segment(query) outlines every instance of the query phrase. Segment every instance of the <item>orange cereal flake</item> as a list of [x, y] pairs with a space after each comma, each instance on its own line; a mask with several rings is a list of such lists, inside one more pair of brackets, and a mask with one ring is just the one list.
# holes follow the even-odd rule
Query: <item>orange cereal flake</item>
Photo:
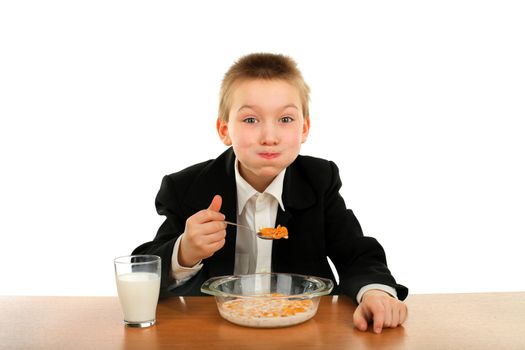
[[266, 238], [278, 239], [283, 238], [288, 239], [288, 231], [286, 227], [279, 225], [275, 228], [261, 228], [259, 231], [261, 236], [268, 237]]

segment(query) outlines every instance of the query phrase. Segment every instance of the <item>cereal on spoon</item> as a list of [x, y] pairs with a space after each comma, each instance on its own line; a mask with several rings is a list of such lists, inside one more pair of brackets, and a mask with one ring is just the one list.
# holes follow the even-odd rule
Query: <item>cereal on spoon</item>
[[259, 231], [259, 235], [264, 238], [273, 239], [282, 239], [280, 238], [288, 239], [288, 231], [286, 227], [279, 225], [275, 228], [261, 228]]

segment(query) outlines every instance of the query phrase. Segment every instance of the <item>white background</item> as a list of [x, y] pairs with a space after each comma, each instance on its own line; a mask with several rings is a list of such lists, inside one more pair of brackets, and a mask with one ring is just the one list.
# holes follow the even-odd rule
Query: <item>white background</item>
[[355, 3], [328, 1], [101, 1], [5, 1], [0, 4], [0, 235], [0, 295], [116, 295], [112, 258], [128, 254], [138, 245], [153, 238], [163, 219], [155, 213], [154, 200], [163, 175], [214, 157], [225, 149], [215, 132], [219, 84], [226, 69], [243, 54], [262, 51], [287, 54], [296, 59], [311, 89], [311, 134], [301, 153], [334, 160], [340, 167], [346, 204], [356, 212], [366, 234], [376, 237], [385, 248], [393, 275], [415, 293], [506, 291], [525, 290], [522, 238], [525, 234], [525, 126], [525, 7], [521, 1], [370, 1]]

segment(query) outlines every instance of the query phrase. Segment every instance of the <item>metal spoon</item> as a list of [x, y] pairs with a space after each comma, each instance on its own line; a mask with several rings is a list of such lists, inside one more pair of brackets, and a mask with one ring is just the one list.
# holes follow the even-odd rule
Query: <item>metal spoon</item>
[[263, 236], [260, 231], [257, 232], [253, 230], [253, 229], [245, 225], [243, 225], [227, 221], [225, 221], [223, 222], [229, 225], [236, 226], [240, 228], [244, 229], [256, 234], [257, 237], [261, 239], [268, 240], [273, 240], [273, 237]]

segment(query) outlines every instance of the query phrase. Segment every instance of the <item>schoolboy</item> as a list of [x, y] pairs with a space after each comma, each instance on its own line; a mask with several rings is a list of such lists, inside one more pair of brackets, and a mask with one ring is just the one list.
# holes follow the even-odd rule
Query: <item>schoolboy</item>
[[[329, 278], [336, 282], [326, 257], [333, 261], [340, 279], [333, 292], [347, 294], [358, 306], [354, 314], [354, 324], [360, 330], [367, 330], [368, 322], [373, 323], [373, 329], [377, 334], [385, 327], [396, 327], [404, 322], [408, 313], [404, 302], [409, 289], [396, 283], [387, 266], [384, 250], [374, 238], [364, 236], [359, 223], [351, 210], [347, 209], [339, 191], [341, 184], [337, 166], [333, 162], [317, 158], [299, 155], [301, 144], [306, 141], [310, 129], [309, 108], [309, 88], [293, 60], [283, 55], [267, 54], [252, 54], [240, 58], [226, 73], [221, 86], [219, 116], [216, 125], [219, 136], [228, 149], [216, 159], [200, 163], [173, 174], [164, 177], [156, 199], [156, 207], [159, 214], [167, 216], [154, 240], [137, 247], [132, 254], [156, 254], [163, 258], [162, 295], [199, 295], [202, 282], [214, 276], [274, 271], [303, 274]], [[290, 238], [271, 241], [257, 239], [254, 235], [225, 224], [225, 219], [255, 228], [264, 227], [287, 226]]]

